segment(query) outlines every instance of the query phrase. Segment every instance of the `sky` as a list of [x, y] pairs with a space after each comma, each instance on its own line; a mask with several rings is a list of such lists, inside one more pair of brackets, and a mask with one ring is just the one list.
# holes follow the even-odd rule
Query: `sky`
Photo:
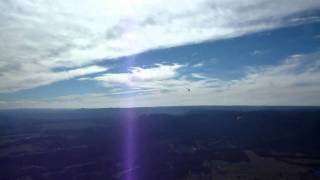
[[284, 106], [320, 106], [320, 0], [314, 0], [182, 0], [171, 1], [163, 0], [93, 0], [87, 1], [65, 0], [1, 0], [0, 8], [0, 108], [97, 108], [120, 107], [177, 106], [202, 105], [253, 105]]

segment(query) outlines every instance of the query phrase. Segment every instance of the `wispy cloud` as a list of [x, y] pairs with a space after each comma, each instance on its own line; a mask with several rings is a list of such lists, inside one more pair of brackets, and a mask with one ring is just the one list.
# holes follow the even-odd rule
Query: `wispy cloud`
[[192, 65], [193, 68], [199, 68], [204, 66], [204, 64], [205, 63], [202, 62]]
[[320, 17], [316, 16], [311, 16], [307, 17], [300, 17], [292, 18], [290, 21], [298, 23], [309, 23], [316, 22], [320, 22]]
[[[79, 95], [75, 95], [36, 101], [13, 101], [0, 103], [0, 107], [71, 107], [75, 108], [84, 107], [117, 107], [140, 106], [187, 105], [320, 105], [320, 101], [318, 97], [320, 96], [320, 52], [303, 55], [293, 55], [283, 60], [281, 64], [270, 66], [262, 66], [249, 68], [246, 75], [242, 78], [230, 80], [224, 80], [206, 76], [194, 79], [197, 74], [184, 74], [177, 70], [185, 68], [187, 66], [180, 66], [174, 70], [174, 73], [164, 78], [154, 78], [147, 80], [137, 80], [136, 82], [143, 87], [144, 83], [150, 83], [153, 87], [163, 87], [163, 91], [151, 89], [132, 89], [128, 90], [127, 87], [114, 87], [114, 91], [110, 93]], [[178, 67], [178, 65], [159, 65], [149, 69], [142, 70], [134, 67], [140, 71], [150, 71], [164, 66], [169, 67], [174, 66]], [[114, 80], [112, 82], [125, 83], [128, 81]], [[133, 69], [126, 76], [133, 77]], [[186, 92], [186, 88], [191, 88], [191, 93]], [[135, 95], [126, 96], [129, 94], [134, 93]], [[137, 93], [138, 90], [143, 93]]]
[[0, 85], [0, 92], [12, 92], [36, 87], [45, 85], [62, 80], [70, 79], [81, 76], [98, 73], [103, 72], [107, 70], [107, 68], [94, 65], [71, 69], [69, 70], [57, 71], [42, 69], [32, 65], [33, 64], [27, 64], [16, 69], [10, 71], [0, 72], [2, 78]]
[[277, 66], [270, 66], [251, 69], [245, 77], [241, 79], [232, 81], [232, 82], [224, 93], [230, 95], [236, 102], [229, 101], [238, 104], [242, 104], [246, 102], [250, 104], [265, 104], [270, 105], [274, 104], [283, 105], [320, 105], [320, 101], [316, 97], [320, 95], [318, 89], [320, 89], [320, 65], [319, 67], [320, 59], [319, 52], [315, 54], [305, 55], [293, 55], [288, 58], [281, 64]]
[[101, 83], [108, 88], [112, 88], [125, 85], [127, 89], [134, 89], [138, 90], [145, 89], [154, 89], [154, 90], [163, 88], [167, 87], [164, 85], [167, 84], [174, 79], [179, 75], [178, 70], [185, 66], [184, 65], [178, 64], [165, 65], [163, 64], [157, 64], [153, 67], [147, 68], [136, 67], [132, 67], [127, 73], [108, 73], [91, 79]]
[[[114, 58], [154, 49], [240, 36], [246, 34], [274, 28], [318, 20], [318, 17], [297, 16], [297, 14], [316, 9], [320, 7], [320, 2], [316, 0], [293, 0], [289, 1], [285, 0], [274, 1], [270, 0], [249, 0], [245, 2], [234, 0], [223, 1], [219, 0], [194, 0], [172, 1], [155, 0], [151, 1], [145, 0], [128, 1], [124, 0], [111, 0], [107, 1], [99, 0], [82, 1], [70, 0], [41, 1], [25, 0], [8, 0], [0, 2], [0, 38], [2, 42], [0, 49], [0, 65], [1, 91], [17, 90], [35, 87], [66, 78], [65, 72], [53, 73], [54, 69], [65, 68], [79, 68], [90, 65], [107, 58]], [[45, 79], [56, 79], [46, 81], [35, 78], [38, 74]], [[26, 70], [31, 66], [33, 70]], [[21, 83], [24, 79], [28, 83]], [[28, 78], [23, 77], [26, 73]]]
[[258, 56], [263, 54], [263, 51], [261, 50], [256, 50], [252, 52], [251, 55], [254, 56]]
[[191, 76], [198, 79], [206, 79], [206, 76], [202, 75], [198, 73], [192, 73]]

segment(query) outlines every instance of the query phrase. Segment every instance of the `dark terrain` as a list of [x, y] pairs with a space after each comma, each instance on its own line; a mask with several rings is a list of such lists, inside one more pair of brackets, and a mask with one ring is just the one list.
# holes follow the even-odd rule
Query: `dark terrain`
[[[171, 107], [161, 108], [104, 109], [52, 110], [0, 110], [0, 180], [29, 180], [46, 179], [50, 180], [113, 179], [147, 180], [196, 179], [207, 180], [216, 179], [220, 180], [227, 179], [273, 180], [280, 179], [320, 179], [320, 108], [296, 107]], [[130, 168], [126, 167], [128, 147], [132, 147], [133, 161]], [[131, 143], [127, 143], [128, 133], [128, 128], [131, 128]]]

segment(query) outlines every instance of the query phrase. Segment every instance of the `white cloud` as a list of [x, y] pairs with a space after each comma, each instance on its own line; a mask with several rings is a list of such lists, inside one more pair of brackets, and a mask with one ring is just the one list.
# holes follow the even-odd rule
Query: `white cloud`
[[234, 100], [227, 100], [229, 101], [238, 104], [245, 102], [251, 104], [274, 105], [272, 104], [287, 105], [319, 105], [320, 101], [315, 98], [320, 95], [319, 91], [320, 87], [320, 54], [318, 51], [317, 53], [308, 55], [294, 55], [285, 60], [282, 64], [275, 66], [262, 67], [254, 69], [251, 69], [245, 77], [239, 80], [234, 80], [232, 82], [224, 93], [229, 95]]
[[205, 66], [204, 65], [204, 63], [202, 62], [200, 63], [195, 64], [191, 67], [198, 68]]
[[94, 66], [89, 66], [68, 70], [60, 71], [54, 72], [56, 71], [47, 70], [35, 67], [28, 65], [29, 66], [24, 66], [17, 70], [14, 70], [1, 73], [2, 79], [0, 85], [0, 92], [12, 92], [25, 89], [28, 89], [49, 84], [55, 82], [62, 80], [70, 79], [81, 76], [103, 72], [108, 69], [103, 67], [92, 65]]
[[[90, 94], [66, 96], [41, 100], [37, 100], [3, 101], [0, 105], [1, 108], [34, 107], [54, 107], [58, 108], [65, 107], [73, 108], [88, 107], [92, 108], [101, 107], [121, 107], [144, 106], [163, 106], [186, 105], [320, 105], [320, 91], [320, 52], [315, 52], [317, 53], [304, 55], [293, 55], [286, 59], [280, 65], [258, 67], [248, 69], [247, 75], [240, 79], [230, 80], [222, 80], [211, 77], [195, 80], [177, 71], [174, 75], [163, 78], [154, 78], [147, 80], [144, 79], [136, 81], [139, 85], [152, 84], [150, 89], [139, 89], [113, 86], [111, 93]], [[127, 81], [118, 80], [114, 79], [113, 83], [126, 83]], [[162, 66], [170, 66], [168, 65], [160, 65], [145, 70], [156, 69]], [[152, 89], [156, 87], [161, 87], [165, 89], [160, 90]], [[186, 92], [186, 88], [191, 88], [191, 93]], [[142, 68], [134, 68], [143, 71]], [[127, 74], [133, 74], [132, 71]], [[195, 75], [191, 73], [191, 77]], [[186, 68], [181, 66], [181, 69]]]
[[316, 22], [320, 22], [320, 17], [316, 16], [310, 16], [308, 17], [299, 17], [291, 19], [290, 21], [297, 23], [297, 22], [302, 23]]
[[160, 64], [156, 64], [156, 66], [154, 67], [148, 68], [132, 67], [128, 73], [109, 73], [93, 78], [93, 80], [96, 80], [102, 83], [107, 87], [113, 87], [111, 86], [120, 84], [129, 86], [130, 88], [134, 88], [138, 89], [143, 88], [149, 88], [156, 89], [161, 87], [157, 86], [167, 80], [175, 78], [178, 74], [177, 70], [178, 71], [184, 65], [176, 64], [168, 65]]
[[256, 50], [252, 52], [251, 55], [254, 56], [258, 56], [263, 54], [263, 51], [259, 50]]
[[206, 79], [206, 77], [205, 76], [198, 73], [192, 73], [192, 75], [191, 73], [192, 77], [199, 79]]
[[[50, 72], [42, 75], [49, 79], [55, 78], [56, 74], [51, 72], [57, 68], [77, 68], [88, 65], [105, 58], [113, 58], [164, 47], [168, 47], [205, 41], [239, 36], [245, 34], [293, 24], [318, 21], [318, 17], [301, 17], [296, 14], [320, 8], [320, 2], [316, 0], [281, 0], [277, 1], [269, 0], [248, 0], [244, 2], [236, 0], [179, 0], [175, 1], [153, 0], [135, 0], [131, 1], [125, 0], [92, 0], [88, 1], [66, 0], [45, 1], [37, 0], [7, 0], [0, 2], [0, 38], [1, 42], [0, 49], [0, 73], [2, 92], [11, 89], [16, 90], [36, 87], [44, 83], [37, 83], [37, 81], [28, 80], [30, 85], [19, 87], [20, 82], [25, 74], [32, 77], [36, 76], [39, 72]], [[17, 87], [3, 85], [3, 80], [5, 85], [9, 81]], [[13, 77], [3, 76], [10, 73]], [[32, 70], [24, 71], [30, 67]]]

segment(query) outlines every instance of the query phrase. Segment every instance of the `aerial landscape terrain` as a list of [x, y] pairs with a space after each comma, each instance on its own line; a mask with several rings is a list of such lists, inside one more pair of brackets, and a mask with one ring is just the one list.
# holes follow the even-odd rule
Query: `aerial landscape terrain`
[[320, 0], [22, 0], [0, 0], [0, 180], [320, 180]]
[[[12, 179], [17, 180], [58, 179], [128, 179], [144, 180], [157, 179], [199, 180], [228, 179], [269, 180], [282, 179], [298, 180], [309, 179], [320, 179], [320, 108], [312, 107], [246, 107], [238, 106], [222, 107], [201, 106], [197, 107], [177, 107], [135, 108], [48, 110], [41, 109], [0, 110], [0, 180]], [[128, 158], [130, 162], [128, 167]]]

